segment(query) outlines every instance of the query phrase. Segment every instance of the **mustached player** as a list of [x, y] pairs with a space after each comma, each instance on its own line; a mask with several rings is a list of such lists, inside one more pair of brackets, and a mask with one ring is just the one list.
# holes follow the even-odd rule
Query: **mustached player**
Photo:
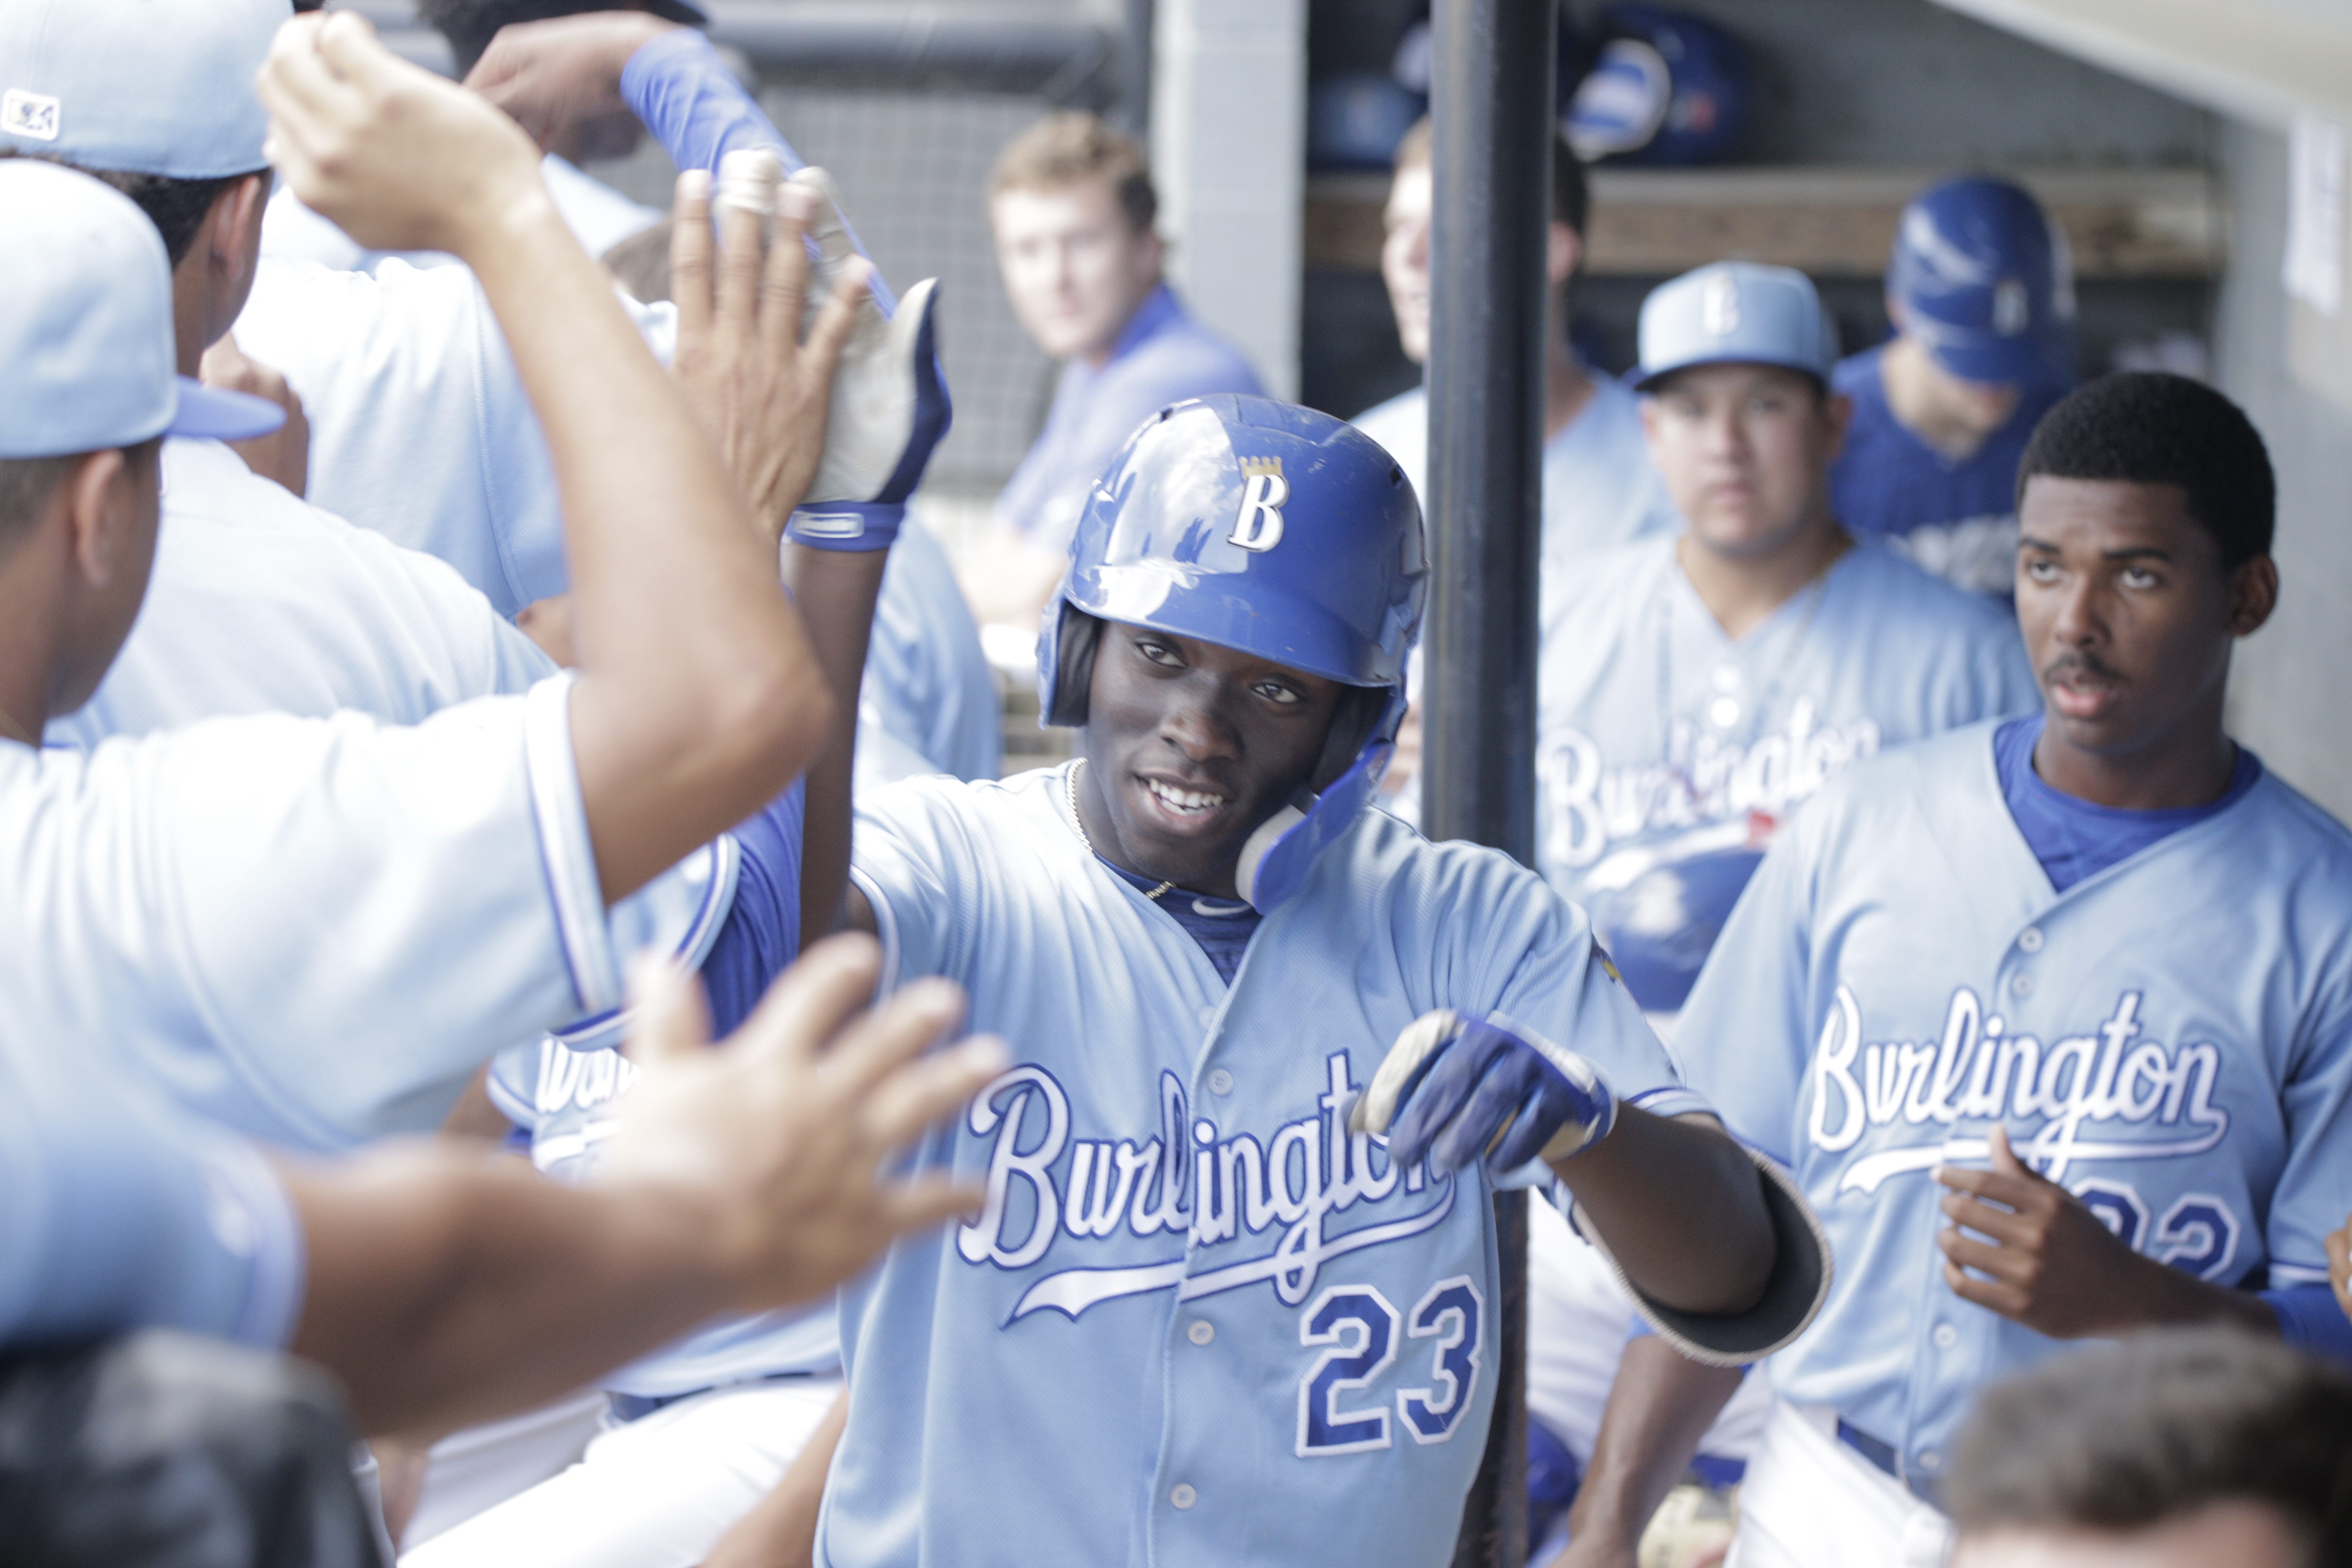
[[898, 1250], [841, 1307], [849, 1405], [819, 1523], [814, 1560], [835, 1566], [995, 1562], [1011, 1520], [1025, 1559], [1043, 1562], [1443, 1561], [1489, 1427], [1499, 1308], [1492, 1193], [1499, 1182], [1558, 1177], [1659, 1321], [1702, 1354], [1734, 1354], [1785, 1338], [1806, 1316], [1821, 1275], [1803, 1213], [1698, 1111], [1575, 910], [1501, 854], [1464, 844], [1434, 846], [1366, 804], [1392, 738], [1426, 577], [1418, 509], [1396, 464], [1361, 434], [1321, 415], [1262, 399], [1223, 396], [1174, 405], [1140, 429], [1093, 491], [1040, 652], [1045, 714], [1080, 730], [1078, 761], [996, 784], [913, 780], [866, 799], [858, 818], [851, 919], [883, 936], [891, 976], [958, 975], [973, 986], [971, 1021], [1022, 1040], [1021, 1058], [924, 1157], [987, 1184], [983, 1210], [939, 1245]]
[[[1777, 1407], [1743, 1488], [1734, 1568], [1937, 1562], [1948, 1530], [1935, 1503], [1955, 1436], [1978, 1388], [2085, 1340], [2165, 1324], [2227, 1322], [2333, 1354], [2352, 1355], [2352, 1333], [2329, 1296], [2324, 1237], [2342, 1217], [2347, 1177], [2343, 1117], [2352, 1091], [2352, 837], [2224, 732], [2223, 697], [2232, 641], [2261, 627], [2275, 603], [2272, 471], [2258, 434], [2225, 397], [2181, 377], [2135, 374], [2094, 382], [2057, 405], [2037, 431], [2021, 467], [2017, 613], [2045, 699], [2042, 714], [1958, 731], [1856, 767], [1829, 785], [1765, 858], [1681, 1016], [1677, 1056], [1741, 1139], [1791, 1167], [1831, 1232], [1839, 1276], [1819, 1325], [1769, 1364]], [[1679, 1467], [1670, 1435], [1701, 1426], [1730, 1380], [1651, 1342], [1630, 1348], [1598, 1445], [1633, 1493]]]

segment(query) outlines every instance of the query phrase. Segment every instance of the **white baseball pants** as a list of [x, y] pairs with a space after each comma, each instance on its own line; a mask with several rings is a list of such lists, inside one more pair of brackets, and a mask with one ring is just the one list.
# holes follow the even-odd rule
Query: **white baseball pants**
[[1725, 1568], [1942, 1568], [1951, 1546], [1949, 1520], [1834, 1436], [1835, 1414], [1777, 1401], [1738, 1494], [1740, 1519]]

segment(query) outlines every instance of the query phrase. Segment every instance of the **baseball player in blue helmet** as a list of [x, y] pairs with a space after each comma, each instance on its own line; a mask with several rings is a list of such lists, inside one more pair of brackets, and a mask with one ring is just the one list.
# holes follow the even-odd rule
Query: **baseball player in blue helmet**
[[[1855, 766], [1831, 783], [1770, 849], [1682, 1013], [1676, 1055], [1741, 1139], [1793, 1170], [1829, 1228], [1840, 1269], [1822, 1321], [1769, 1366], [1779, 1406], [1744, 1483], [1735, 1563], [1763, 1568], [1936, 1561], [1948, 1530], [1936, 1502], [1962, 1419], [1980, 1385], [2091, 1340], [2166, 1324], [2221, 1322], [2352, 1360], [2352, 1333], [2327, 1287], [2325, 1235], [2342, 1219], [2351, 1153], [2340, 1134], [2352, 1090], [2352, 836], [2227, 735], [2222, 706], [2232, 643], [2262, 626], [2275, 604], [2272, 471], [2259, 434], [2227, 398], [2179, 376], [2129, 374], [2089, 383], [2046, 415], [2021, 464], [2018, 622], [2042, 689], [2042, 711], [1954, 731]], [[1600, 1442], [1631, 1464], [1628, 1497], [1679, 1467], [1675, 1443], [1645, 1449], [1651, 1435], [1696, 1430], [1728, 1380], [1656, 1348], [1633, 1347]]]
[[1017, 1059], [923, 1161], [986, 1181], [986, 1205], [940, 1246], [902, 1248], [842, 1301], [849, 1403], [814, 1543], [820, 1564], [951, 1564], [998, 1561], [1013, 1521], [1024, 1558], [1041, 1562], [1436, 1561], [1448, 1556], [1486, 1436], [1499, 1305], [1490, 1193], [1502, 1182], [1563, 1183], [1586, 1229], [1605, 1239], [1655, 1319], [1698, 1354], [1739, 1355], [1793, 1332], [1821, 1281], [1803, 1212], [1704, 1120], [1575, 909], [1500, 854], [1466, 844], [1433, 845], [1365, 803], [1386, 754], [1425, 587], [1421, 520], [1408, 484], [1385, 451], [1337, 419], [1258, 397], [1223, 396], [1173, 405], [1145, 423], [1094, 488], [1040, 646], [1045, 714], [1079, 730], [1075, 761], [992, 784], [912, 779], [867, 797], [857, 818], [850, 919], [883, 936], [892, 984], [931, 973], [969, 977], [972, 1023], [1018, 1040]]
[[1947, 180], [1920, 194], [1902, 213], [1885, 283], [1893, 340], [1841, 363], [1834, 383], [1854, 407], [1845, 449], [1832, 475], [1840, 514], [1859, 537], [1884, 542], [1925, 568], [1964, 588], [2005, 596], [2011, 587], [2016, 528], [2012, 490], [2017, 461], [2040, 418], [2073, 384], [2074, 299], [2065, 237], [2030, 193], [2005, 179], [1972, 176]]

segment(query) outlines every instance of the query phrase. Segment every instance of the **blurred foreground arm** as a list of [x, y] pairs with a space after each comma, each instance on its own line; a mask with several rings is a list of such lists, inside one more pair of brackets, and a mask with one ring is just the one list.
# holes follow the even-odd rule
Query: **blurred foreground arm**
[[858, 1271], [900, 1235], [938, 1224], [977, 1203], [979, 1194], [940, 1177], [887, 1178], [884, 1163], [1003, 1069], [1003, 1047], [980, 1040], [926, 1056], [961, 1014], [961, 994], [946, 983], [919, 982], [869, 1014], [858, 1011], [877, 979], [879, 952], [872, 942], [847, 937], [818, 945], [789, 971], [736, 1037], [712, 1050], [691, 980], [657, 965], [640, 972], [639, 1031], [629, 1047], [643, 1074], [620, 1107], [596, 1184], [573, 1188], [549, 1182], [513, 1159], [425, 1145], [373, 1152], [341, 1165], [284, 1172], [309, 1247], [309, 1279], [292, 1348], [343, 1379], [362, 1430], [436, 1432], [520, 1408], [565, 1391], [715, 1315], [814, 1300]]
[[[581, 792], [604, 896], [614, 900], [771, 800], [825, 744], [832, 706], [798, 616], [777, 589], [772, 554], [763, 558], [740, 489], [614, 299], [610, 280], [566, 232], [539, 177], [537, 151], [516, 123], [474, 96], [393, 58], [359, 16], [341, 13], [290, 20], [256, 84], [272, 114], [271, 157], [298, 195], [370, 247], [448, 249], [471, 266], [493, 308], [547, 436], [562, 501], [578, 677], [569, 708]], [[814, 388], [799, 438], [812, 469], [824, 443], [827, 391], [848, 321], [845, 306], [784, 350], [790, 374]]]
[[1551, 1562], [1550, 1568], [1633, 1568], [1642, 1535], [1669, 1490], [1688, 1468], [1706, 1431], [1740, 1384], [1743, 1369], [1705, 1366], [1682, 1356], [1662, 1339], [1645, 1335], [1627, 1344], [1609, 1395], [1591, 1459], [1570, 1514], [1570, 1548]]

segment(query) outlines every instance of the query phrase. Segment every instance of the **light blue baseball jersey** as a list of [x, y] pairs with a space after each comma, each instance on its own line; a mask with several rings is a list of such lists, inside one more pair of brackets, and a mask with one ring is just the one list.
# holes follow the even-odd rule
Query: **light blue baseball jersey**
[[1855, 760], [1956, 727], [2032, 708], [2037, 690], [2012, 618], [1999, 605], [1957, 590], [1885, 552], [1855, 547], [1740, 638], [1728, 637], [1678, 564], [1676, 539], [1660, 536], [1592, 559], [1560, 587], [1546, 622], [1538, 700], [1538, 866], [1564, 894], [1595, 909], [1614, 952], [1622, 929], [1664, 938], [1694, 912], [1643, 879], [1654, 870], [1761, 848], [1777, 823]]
[[[311, 261], [337, 269], [373, 272], [385, 260], [396, 258], [415, 267], [462, 266], [456, 257], [438, 252], [383, 252], [360, 246], [330, 219], [305, 206], [289, 187], [279, 185], [265, 207], [262, 235], [263, 253]], [[542, 160], [541, 175], [560, 215], [589, 256], [601, 257], [615, 244], [663, 221], [667, 215], [625, 196], [564, 159], [551, 153]]]
[[305, 1251], [299, 1219], [276, 1177], [253, 1146], [168, 1104], [150, 1086], [118, 1069], [101, 1042], [50, 1036], [23, 1027], [12, 1009], [0, 1021], [0, 1351], [76, 1342], [140, 1328], [171, 1327], [273, 1348], [290, 1339], [302, 1293]]
[[[1656, 534], [1679, 531], [1684, 524], [1649, 454], [1636, 395], [1612, 376], [1591, 373], [1592, 392], [1584, 406], [1544, 447], [1542, 468], [1542, 577], [1546, 605], [1557, 592], [1573, 584], [1593, 554]], [[1351, 423], [1383, 447], [1403, 469], [1425, 510], [1428, 504], [1428, 405], [1425, 388], [1414, 387], [1358, 416]]]
[[969, 1026], [1008, 1038], [1018, 1058], [920, 1158], [986, 1185], [985, 1207], [971, 1222], [899, 1245], [842, 1300], [852, 1412], [828, 1484], [816, 1559], [838, 1568], [999, 1563], [1160, 1563], [1445, 1562], [1486, 1442], [1496, 1354], [1496, 1252], [1487, 1176], [1395, 1169], [1381, 1140], [1346, 1131], [1343, 1117], [1405, 1026], [1433, 1006], [1505, 1013], [1595, 1061], [1624, 1097], [1667, 1115], [1700, 1108], [1597, 952], [1580, 912], [1502, 855], [1465, 844], [1430, 845], [1390, 816], [1367, 811], [1314, 863], [1299, 892], [1265, 916], [1230, 987], [1179, 923], [1089, 853], [1066, 812], [1062, 769], [991, 784], [915, 779], [867, 796], [857, 821], [853, 877], [876, 910], [889, 983], [942, 973], [970, 991]]
[[641, 903], [604, 909], [573, 761], [568, 718], [569, 676], [556, 675], [518, 697], [482, 697], [403, 728], [348, 710], [324, 719], [268, 714], [226, 717], [77, 752], [0, 746], [0, 986], [15, 1024], [38, 1038], [103, 1042], [192, 1110], [266, 1142], [322, 1151], [439, 1123], [475, 1069], [506, 1046], [618, 1005], [623, 959], [662, 937]]
[[885, 571], [861, 686], [857, 765], [860, 780], [884, 781], [918, 773], [945, 773], [967, 780], [996, 778], [1001, 762], [1003, 708], [970, 608], [954, 577], [946, 551], [921, 523], [910, 521], [900, 530]]
[[555, 671], [551, 660], [445, 563], [336, 518], [252, 472], [236, 453], [215, 440], [173, 439], [162, 449], [163, 508], [152, 574], [133, 631], [89, 703], [47, 726], [48, 741], [89, 747], [110, 734], [142, 734], [221, 715], [276, 711], [319, 717], [350, 708], [397, 724], [414, 724], [449, 705], [480, 696], [520, 693]]
[[1898, 1452], [1909, 1474], [1934, 1479], [1977, 1390], [2064, 1346], [1955, 1296], [1943, 1280], [1937, 1163], [1984, 1166], [1990, 1126], [2005, 1125], [2021, 1156], [2081, 1198], [2143, 1253], [2218, 1284], [2286, 1287], [2325, 1279], [2322, 1237], [2352, 1208], [2352, 1141], [2344, 1114], [2352, 1086], [2352, 834], [2271, 774], [2235, 803], [2057, 894], [2003, 802], [1990, 724], [1971, 727], [1861, 764], [1830, 784], [1765, 858], [1681, 1016], [1676, 1057], [1738, 1136], [1791, 1168], [1830, 1237], [1837, 1275], [1822, 1316], [1769, 1367], [1776, 1390], [1798, 1402], [1828, 1405]]

